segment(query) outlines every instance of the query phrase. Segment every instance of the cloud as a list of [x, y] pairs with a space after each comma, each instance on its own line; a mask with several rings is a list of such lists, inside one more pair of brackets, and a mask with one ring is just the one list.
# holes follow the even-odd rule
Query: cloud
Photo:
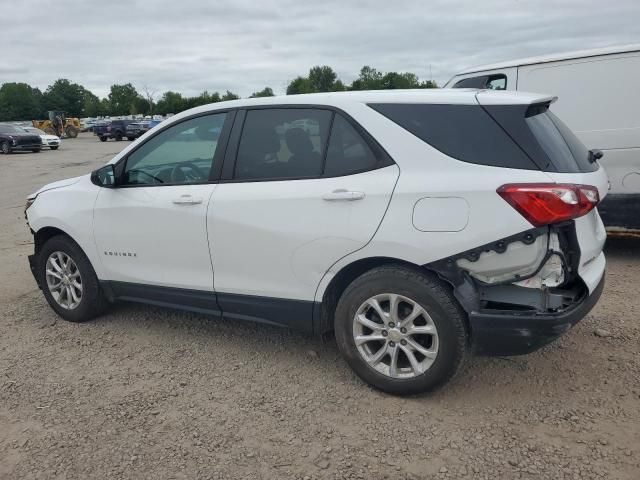
[[[139, 88], [146, 84], [158, 91], [173, 90], [192, 95], [204, 90], [215, 91], [233, 90], [245, 96], [268, 85], [281, 94], [292, 77], [306, 73], [311, 66], [321, 64], [331, 65], [343, 81], [351, 82], [364, 64], [385, 71], [412, 71], [425, 80], [430, 74], [441, 84], [459, 70], [475, 65], [542, 54], [628, 43], [640, 42], [640, 3], [635, 0], [598, 1], [504, 0], [465, 1], [461, 0], [407, 1], [327, 0], [323, 2], [232, 0], [205, 2], [198, 0], [111, 0], [108, 6], [82, 0], [58, 0], [54, 5], [48, 0], [23, 0], [11, 4], [11, 21], [5, 21], [0, 32], [0, 45], [4, 46], [0, 64], [0, 81], [23, 81], [43, 89], [57, 78], [68, 78], [85, 86], [101, 96], [107, 95], [110, 84], [130, 82]], [[46, 26], [39, 22], [47, 17]]]

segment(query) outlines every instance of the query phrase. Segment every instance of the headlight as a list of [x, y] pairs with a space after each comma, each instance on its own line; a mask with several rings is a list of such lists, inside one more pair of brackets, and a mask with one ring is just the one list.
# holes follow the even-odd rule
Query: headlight
[[27, 199], [24, 211], [26, 217], [26, 212], [32, 204], [36, 201], [37, 197], [38, 196], [31, 198], [27, 198]]

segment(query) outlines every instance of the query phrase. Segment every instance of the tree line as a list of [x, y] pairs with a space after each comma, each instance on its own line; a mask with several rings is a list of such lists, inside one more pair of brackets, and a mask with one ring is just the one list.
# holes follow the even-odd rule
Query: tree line
[[[9, 121], [39, 119], [46, 118], [49, 110], [66, 112], [67, 116], [76, 117], [121, 116], [133, 114], [151, 115], [155, 114], [164, 115], [181, 111], [201, 105], [240, 98], [238, 95], [228, 90], [224, 93], [204, 91], [197, 96], [189, 97], [174, 91], [167, 91], [159, 95], [149, 86], [142, 86], [139, 90], [130, 83], [111, 85], [108, 97], [100, 98], [84, 87], [67, 79], [58, 79], [43, 92], [39, 89], [24, 83], [4, 83], [0, 88], [0, 121]], [[313, 66], [307, 76], [298, 76], [289, 83], [286, 89], [286, 95], [321, 92], [361, 90], [424, 88], [437, 88], [436, 83], [430, 80], [422, 81], [415, 74], [407, 72], [382, 72], [368, 66], [362, 67], [358, 77], [349, 86], [343, 83], [332, 68], [328, 66]], [[253, 93], [249, 98], [275, 96], [271, 87], [265, 87], [264, 89]]]

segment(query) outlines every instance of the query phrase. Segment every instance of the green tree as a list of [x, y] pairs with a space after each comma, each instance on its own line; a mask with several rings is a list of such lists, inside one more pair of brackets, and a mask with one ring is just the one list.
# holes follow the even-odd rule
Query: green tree
[[308, 78], [303, 77], [299, 76], [290, 82], [286, 90], [286, 94], [289, 95], [299, 94], [312, 93], [313, 91], [310, 83]]
[[136, 106], [136, 102], [139, 97], [139, 95], [135, 88], [131, 83], [119, 85], [115, 84], [111, 86], [109, 96], [108, 96], [111, 107], [110, 112], [111, 115], [126, 115], [135, 113]]
[[185, 100], [180, 93], [175, 92], [171, 91], [167, 91], [162, 95], [161, 99], [157, 102], [155, 110], [158, 114], [165, 115], [171, 113], [178, 113], [186, 109], [185, 106]]
[[266, 97], [270, 97], [274, 96], [274, 92], [273, 91], [270, 87], [265, 87], [264, 89], [253, 93], [250, 96], [250, 98]]
[[369, 66], [363, 66], [360, 71], [359, 77], [351, 83], [350, 90], [375, 90], [383, 88], [382, 83], [383, 73]]
[[39, 90], [33, 88], [25, 83], [4, 83], [0, 89], [0, 121], [30, 120], [40, 118], [41, 112], [38, 96], [41, 95]]
[[313, 92], [327, 92], [332, 91], [337, 78], [337, 75], [330, 66], [313, 66], [309, 72], [308, 79]]
[[85, 116], [92, 117], [96, 117], [101, 115], [105, 115], [107, 112], [103, 110], [101, 100], [95, 95], [91, 91], [84, 89], [84, 98], [83, 105], [84, 103], [83, 111]]
[[418, 78], [415, 74], [406, 72], [402, 73], [392, 72], [388, 72], [383, 77], [381, 81], [383, 89], [411, 89], [420, 88], [421, 84]]
[[59, 79], [47, 88], [43, 95], [44, 110], [64, 111], [68, 117], [80, 117], [84, 115], [85, 93], [85, 89], [81, 85], [71, 82], [67, 79]]
[[222, 101], [235, 100], [240, 99], [240, 96], [228, 90], [226, 92], [221, 98]]
[[151, 110], [151, 106], [148, 100], [142, 97], [143, 96], [138, 96], [134, 101], [133, 105], [134, 107], [135, 113], [144, 115], [148, 115]]

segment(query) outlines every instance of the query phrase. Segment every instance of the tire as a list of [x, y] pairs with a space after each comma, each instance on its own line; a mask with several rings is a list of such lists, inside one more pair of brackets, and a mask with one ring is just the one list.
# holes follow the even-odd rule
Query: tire
[[67, 137], [70, 138], [77, 138], [79, 131], [75, 126], [70, 125], [66, 127], [65, 132]]
[[11, 153], [11, 146], [8, 141], [4, 141], [0, 143], [0, 152], [4, 153], [2, 154], [7, 154]]
[[40, 153], [41, 149], [42, 148], [38, 148], [36, 149], [32, 149], [32, 152], [35, 153]]
[[58, 146], [53, 146], [49, 148], [52, 150], [56, 150], [60, 147]]
[[118, 132], [115, 135], [115, 140], [118, 141], [122, 141], [123, 137], [122, 133]]
[[108, 138], [105, 136], [99, 136], [100, 141], [102, 142], [106, 142]]
[[[444, 384], [453, 377], [464, 359], [467, 347], [466, 314], [456, 300], [447, 284], [428, 272], [403, 266], [384, 266], [370, 270], [352, 282], [343, 293], [336, 308], [334, 319], [335, 334], [338, 347], [346, 361], [360, 378], [374, 387], [391, 394], [408, 395], [431, 391]], [[387, 299], [387, 295], [401, 295], [398, 311], [425, 311], [427, 316], [422, 315], [405, 325], [417, 332], [416, 327], [435, 329], [435, 334], [401, 334], [398, 324], [392, 329], [390, 323], [377, 323], [381, 318], [367, 303], [375, 297]], [[359, 349], [370, 349], [369, 359], [373, 360], [380, 351], [377, 346], [397, 350], [396, 376], [391, 375], [391, 356], [385, 352], [374, 368]], [[381, 330], [368, 329], [355, 320], [356, 314], [364, 311], [380, 326]], [[357, 347], [355, 337], [359, 328], [362, 335], [358, 334], [359, 338], [380, 333], [379, 341], [364, 343]], [[414, 369], [406, 350], [412, 350], [411, 355], [420, 368]], [[412, 347], [417, 343], [430, 357], [424, 356]], [[407, 315], [398, 317], [409, 322]], [[381, 301], [380, 305], [384, 308], [385, 302]]]
[[128, 136], [126, 137], [128, 141], [132, 141], [136, 138], [134, 137], [132, 137]]
[[[91, 319], [103, 313], [108, 306], [108, 302], [102, 290], [92, 265], [80, 247], [70, 238], [64, 235], [58, 235], [47, 240], [38, 253], [36, 276], [47, 301], [54, 311], [65, 320], [73, 322], [83, 322]], [[62, 254], [71, 258], [76, 267], [80, 277], [80, 283], [82, 287], [81, 296], [77, 305], [72, 308], [64, 308], [54, 297], [47, 280], [47, 263], [51, 255]], [[52, 266], [51, 270], [58, 272]], [[56, 261], [59, 267], [61, 262]]]

